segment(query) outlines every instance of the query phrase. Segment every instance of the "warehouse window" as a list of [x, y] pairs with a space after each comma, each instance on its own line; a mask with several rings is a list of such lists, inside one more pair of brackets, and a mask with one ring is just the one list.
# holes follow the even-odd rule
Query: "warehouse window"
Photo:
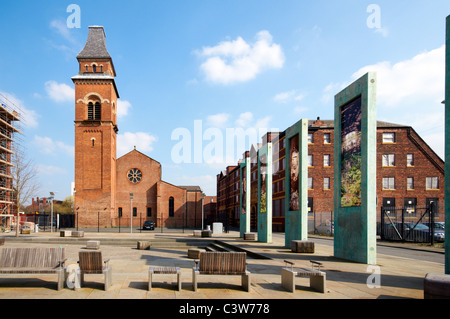
[[429, 190], [438, 190], [439, 188], [439, 177], [427, 177], [426, 180], [426, 189]]
[[383, 133], [383, 144], [395, 143], [395, 133]]
[[395, 155], [393, 154], [386, 154], [382, 155], [382, 166], [385, 167], [391, 167], [395, 166]]
[[384, 190], [394, 190], [395, 188], [395, 178], [391, 177], [389, 178], [383, 178], [383, 185], [382, 185]]

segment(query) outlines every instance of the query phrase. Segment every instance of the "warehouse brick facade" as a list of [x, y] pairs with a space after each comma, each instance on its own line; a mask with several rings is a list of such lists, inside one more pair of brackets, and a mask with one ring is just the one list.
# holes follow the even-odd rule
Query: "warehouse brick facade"
[[[379, 222], [382, 207], [410, 207], [408, 211], [414, 214], [415, 207], [424, 207], [431, 202], [436, 202], [438, 209], [438, 214], [435, 221], [444, 221], [444, 162], [410, 126], [384, 122], [377, 122], [377, 216]], [[308, 208], [310, 213], [333, 213], [334, 181], [334, 121], [318, 119], [314, 121], [309, 121], [308, 150]], [[250, 151], [245, 153], [251, 158], [251, 206], [250, 210], [252, 227], [256, 226], [257, 192], [257, 171], [256, 158], [258, 149], [269, 141], [273, 144], [273, 231], [284, 231], [285, 189], [285, 132], [269, 132], [263, 139], [262, 144], [254, 145]], [[239, 226], [239, 202], [240, 186], [239, 165], [229, 167], [217, 175], [217, 188], [218, 214], [222, 220], [227, 220], [229, 224], [235, 226]]]

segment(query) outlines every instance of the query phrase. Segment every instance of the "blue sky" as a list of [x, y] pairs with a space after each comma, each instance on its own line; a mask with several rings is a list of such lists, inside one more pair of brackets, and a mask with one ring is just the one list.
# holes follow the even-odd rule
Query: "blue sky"
[[[368, 71], [378, 72], [378, 120], [412, 125], [438, 154], [443, 157], [444, 107], [440, 103], [444, 98], [444, 67], [445, 19], [450, 13], [450, 1], [376, 1], [346, 0], [341, 1], [259, 0], [111, 1], [16, 1], [2, 0], [0, 6], [1, 35], [0, 66], [0, 93], [22, 108], [24, 115], [22, 146], [39, 170], [40, 198], [55, 190], [60, 200], [70, 195], [70, 184], [74, 179], [74, 102], [72, 77], [78, 72], [76, 56], [84, 47], [90, 25], [101, 25], [105, 28], [108, 49], [113, 59], [117, 73], [116, 81], [121, 98], [119, 109], [119, 156], [129, 151], [134, 147], [163, 164], [163, 180], [176, 185], [200, 185], [207, 195], [215, 195], [217, 174], [228, 165], [235, 163], [248, 145], [232, 154], [225, 145], [222, 150], [209, 153], [213, 140], [207, 140], [208, 133], [222, 134], [224, 145], [231, 140], [226, 138], [226, 129], [239, 128], [260, 130], [285, 129], [301, 119], [334, 119], [334, 97], [343, 87]], [[186, 139], [178, 140], [172, 136], [179, 131], [191, 133], [192, 160], [181, 162], [174, 157], [173, 150]], [[81, 28], [68, 28], [67, 20], [72, 13], [66, 10], [70, 4], [77, 4], [81, 11]], [[202, 141], [199, 163], [194, 163], [194, 141]], [[201, 135], [195, 135], [195, 123], [202, 123]]]

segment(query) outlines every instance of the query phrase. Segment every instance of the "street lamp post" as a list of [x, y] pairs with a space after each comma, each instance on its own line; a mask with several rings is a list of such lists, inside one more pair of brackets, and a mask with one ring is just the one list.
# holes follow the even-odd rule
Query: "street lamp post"
[[130, 199], [131, 203], [130, 212], [130, 233], [132, 233], [132, 226], [133, 210], [133, 193], [130, 193]]
[[51, 197], [49, 198], [51, 201], [51, 221], [50, 219], [51, 226], [50, 224], [51, 228], [51, 234], [53, 231], [53, 203], [55, 194], [54, 192], [50, 192]]

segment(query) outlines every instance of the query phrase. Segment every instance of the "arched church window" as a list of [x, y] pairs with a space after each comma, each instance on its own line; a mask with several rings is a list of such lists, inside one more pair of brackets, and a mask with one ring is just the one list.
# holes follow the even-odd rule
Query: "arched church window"
[[174, 197], [170, 197], [169, 200], [169, 217], [174, 217]]
[[98, 102], [96, 102], [95, 105], [95, 120], [101, 120], [101, 104]]
[[88, 107], [88, 120], [94, 120], [94, 106], [92, 102], [89, 102]]
[[132, 169], [128, 172], [127, 177], [129, 181], [135, 184], [139, 183], [142, 179], [142, 173], [139, 169], [133, 168], [135, 169]]

